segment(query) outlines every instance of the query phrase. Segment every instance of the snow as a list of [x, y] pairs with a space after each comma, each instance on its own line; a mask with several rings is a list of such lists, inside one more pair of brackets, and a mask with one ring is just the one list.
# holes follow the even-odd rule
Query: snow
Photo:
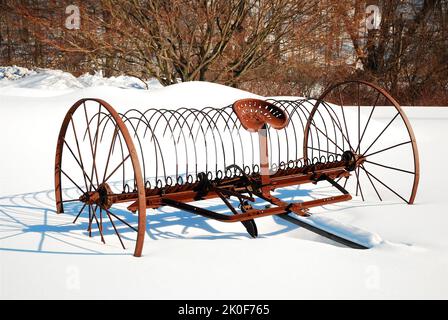
[[45, 96], [60, 95], [77, 89], [99, 87], [110, 87], [126, 89], [132, 88], [135, 89], [154, 89], [163, 87], [157, 80], [151, 79], [145, 82], [137, 78], [123, 75], [115, 77], [105, 78], [101, 71], [93, 74], [85, 74], [77, 78], [71, 74], [60, 70], [43, 69], [31, 70], [30, 69], [15, 66], [11, 67], [0, 67], [0, 88], [4, 94], [14, 95], [18, 88], [22, 94], [26, 91], [22, 90], [28, 88], [27, 95], [34, 95]]
[[[375, 246], [368, 250], [349, 249], [275, 217], [257, 219], [260, 238], [250, 240], [241, 224], [225, 224], [169, 208], [148, 212], [149, 229], [142, 258], [133, 258], [131, 245], [126, 251], [122, 249], [112, 233], [107, 236], [107, 244], [102, 244], [97, 235], [90, 239], [85, 231], [88, 218], [81, 218], [77, 224], [71, 224], [75, 214], [68, 212], [59, 216], [55, 213], [53, 184], [54, 158], [57, 137], [62, 120], [69, 107], [80, 98], [95, 97], [104, 99], [121, 112], [135, 106], [144, 109], [148, 107], [188, 107], [225, 106], [238, 99], [257, 96], [247, 92], [214, 84], [193, 82], [162, 88], [155, 86], [147, 90], [136, 89], [127, 78], [89, 82], [55, 70], [39, 71], [21, 71], [24, 77], [9, 75], [0, 82], [0, 299], [29, 298], [51, 299], [82, 298], [88, 299], [123, 298], [178, 299], [296, 299], [331, 298], [388, 299], [405, 298], [448, 299], [448, 246], [445, 184], [448, 176], [441, 166], [448, 153], [445, 140], [448, 133], [448, 107], [404, 108], [413, 126], [420, 150], [421, 178], [415, 206], [409, 206], [396, 202], [379, 203], [373, 200], [363, 202], [357, 196], [351, 201], [312, 210], [321, 225], [325, 219], [370, 232], [367, 238]], [[305, 191], [311, 196], [322, 191], [319, 185], [299, 189], [289, 188], [278, 190], [277, 196], [298, 200]], [[210, 200], [199, 205], [223, 209], [222, 204], [217, 200]]]

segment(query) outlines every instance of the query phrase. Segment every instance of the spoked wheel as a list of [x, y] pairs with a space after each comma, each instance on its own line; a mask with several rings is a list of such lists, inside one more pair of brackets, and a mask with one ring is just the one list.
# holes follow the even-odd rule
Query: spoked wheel
[[347, 81], [333, 86], [326, 90], [317, 101], [310, 114], [304, 134], [304, 157], [312, 163], [345, 159], [356, 160], [356, 165], [348, 169], [352, 172], [350, 177], [340, 182], [350, 193], [360, 197], [364, 200], [376, 198], [381, 201], [398, 199], [410, 204], [414, 202], [417, 190], [419, 178], [419, 164], [418, 151], [413, 131], [407, 118], [397, 101], [384, 90], [373, 84], [362, 81]]
[[[96, 230], [104, 243], [109, 234], [115, 234], [124, 249], [126, 240], [135, 241], [134, 256], [141, 256], [146, 228], [146, 214], [145, 191], [138, 157], [134, 145], [127, 129], [119, 114], [108, 104], [102, 100], [90, 99], [84, 99], [77, 102], [68, 112], [63, 122], [58, 139], [55, 166], [55, 191], [57, 212], [72, 211], [75, 215], [74, 224], [83, 216], [88, 217], [87, 230], [90, 236]], [[130, 199], [137, 200], [137, 218], [124, 208], [120, 206], [114, 195], [119, 195], [122, 203], [128, 194]]]

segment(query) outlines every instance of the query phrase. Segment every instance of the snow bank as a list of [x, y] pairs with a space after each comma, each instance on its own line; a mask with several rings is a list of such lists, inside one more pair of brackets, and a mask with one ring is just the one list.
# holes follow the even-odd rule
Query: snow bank
[[0, 67], [0, 89], [18, 89], [16, 88], [27, 89], [32, 89], [54, 91], [67, 91], [85, 88], [106, 86], [127, 89], [150, 89], [161, 88], [162, 86], [157, 80], [151, 79], [145, 82], [137, 78], [123, 75], [116, 77], [105, 78], [101, 72], [97, 72], [93, 75], [89, 74], [85, 74], [77, 78], [71, 74], [60, 70], [42, 69], [31, 70], [16, 66], [9, 66], [7, 67]]

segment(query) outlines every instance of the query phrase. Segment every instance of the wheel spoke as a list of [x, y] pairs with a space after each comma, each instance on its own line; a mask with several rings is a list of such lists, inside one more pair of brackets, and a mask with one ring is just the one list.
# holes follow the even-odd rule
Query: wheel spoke
[[408, 200], [407, 200], [390, 187], [377, 178], [376, 176], [371, 173], [363, 166], [362, 166], [367, 173], [373, 178], [385, 187], [390, 191], [396, 195], [398, 197], [407, 203], [409, 203]]
[[[89, 140], [91, 152], [92, 154], [92, 165], [91, 176], [90, 174], [91, 179], [89, 180], [93, 180], [94, 176], [94, 172], [95, 174], [97, 179], [97, 183], [99, 186], [99, 182], [96, 170], [95, 157], [94, 147], [93, 145], [91, 132], [85, 103], [83, 105], [86, 123]], [[91, 191], [91, 190], [92, 189], [88, 190]]]
[[[86, 172], [85, 174], [84, 164], [83, 162], [81, 153], [78, 139], [75, 126], [72, 115], [70, 117], [70, 122], [71, 122], [74, 135], [76, 143], [81, 168], [83, 171], [86, 176], [87, 174]], [[86, 188], [86, 190], [88, 190], [88, 186], [87, 181], [85, 176], [84, 175], [84, 180]], [[64, 137], [64, 142], [68, 147], [68, 145]], [[69, 149], [71, 150], [70, 147]], [[75, 158], [76, 160], [76, 157]]]
[[77, 223], [76, 222], [83, 211], [87, 204], [85, 202], [81, 209], [78, 213], [76, 217], [73, 222], [73, 223]]
[[[344, 133], [342, 128], [336, 121], [329, 111], [325, 102], [324, 101], [323, 105], [326, 109], [333, 123], [339, 130], [342, 136], [347, 142], [349, 146], [351, 151], [354, 151], [354, 149], [351, 144], [349, 139], [347, 135], [347, 138], [346, 135]], [[346, 134], [348, 135], [348, 133]], [[346, 129], [347, 131], [347, 128]]]
[[350, 179], [347, 177], [344, 183], [343, 189], [344, 188], [345, 190], [348, 180]]
[[366, 160], [365, 162], [368, 163], [385, 168], [410, 174], [414, 175], [416, 173], [410, 171], [398, 168], [385, 165], [381, 164], [371, 161]]
[[128, 223], [116, 215], [111, 212], [110, 210], [106, 209], [105, 210], [106, 212], [111, 215], [118, 220], [136, 232], [138, 232], [138, 230], [134, 227], [132, 226]]
[[392, 123], [398, 116], [400, 114], [398, 111], [397, 113], [393, 118], [381, 132], [368, 148], [366, 150], [363, 155], [368, 152], [371, 148], [378, 140], [389, 127]]
[[87, 178], [90, 183], [91, 183], [95, 190], [96, 191], [95, 185], [94, 187], [92, 182], [89, 177], [85, 171], [83, 166], [75, 155], [74, 153], [64, 138], [64, 143], [68, 148], [73, 157], [76, 161], [77, 163], [80, 167], [83, 172], [86, 188], [87, 190], [88, 188], [87, 181], [85, 179]]
[[360, 146], [363, 139], [366, 131], [371, 119], [374, 112], [376, 108], [376, 105], [380, 96], [380, 92], [378, 92], [376, 99], [376, 100], [370, 113], [362, 134], [361, 137], [359, 144], [355, 153], [361, 152], [360, 151]]
[[109, 153], [108, 151], [108, 156], [105, 167], [103, 178], [103, 183], [104, 183], [106, 176], [110, 160], [111, 155], [115, 144], [118, 133], [118, 128], [116, 125], [114, 132], [111, 143], [110, 144]]
[[107, 177], [103, 182], [104, 183], [109, 180], [114, 173], [119, 169], [130, 156], [130, 154], [128, 154], [128, 156], [123, 159], [120, 163]]
[[79, 185], [74, 182], [72, 178], [65, 173], [62, 169], [63, 168], [59, 168], [60, 172], [64, 174], [64, 176], [65, 176], [80, 190], [83, 195], [86, 192], [80, 187], [79, 186]]
[[[361, 114], [360, 99], [360, 84], [358, 81], [357, 88], [357, 99], [358, 123], [358, 145], [357, 149], [360, 149], [361, 137], [361, 132], [360, 134], [361, 126], [361, 117], [360, 112]], [[359, 174], [359, 169], [358, 172]]]
[[364, 170], [365, 173], [369, 180], [377, 195], [380, 201], [382, 201], [382, 199], [376, 187], [370, 177], [370, 175], [361, 165], [361, 169]]
[[355, 172], [357, 180], [356, 195], [358, 195], [358, 187], [363, 201], [365, 201], [361, 185], [360, 183], [359, 168], [355, 171]]
[[89, 220], [88, 227], [87, 231], [89, 232], [89, 237], [92, 237], [92, 222], [93, 218], [92, 211], [92, 207], [93, 206], [89, 205]]
[[117, 236], [124, 250], [125, 249], [126, 249], [117, 229], [107, 209], [106, 212], [106, 213], [110, 221]]
[[350, 138], [349, 136], [347, 124], [346, 120], [345, 113], [343, 105], [342, 94], [339, 86], [338, 88], [339, 94], [339, 98], [341, 105], [340, 104], [343, 117], [344, 123], [345, 128], [348, 141], [350, 148], [351, 146]]
[[315, 125], [313, 121], [311, 121], [311, 124], [322, 134], [331, 142], [340, 150], [343, 152], [345, 151], [343, 150], [331, 139], [320, 129]]
[[[96, 213], [96, 212], [98, 208], [98, 206], [96, 206], [94, 212], [93, 210], [93, 215], [95, 219], [95, 220], [100, 234], [101, 240], [104, 244], [105, 242], [102, 231], [102, 223], [100, 227], [100, 224], [97, 218]], [[101, 208], [100, 209], [101, 211]]]
[[99, 103], [98, 117], [97, 122], [97, 126], [95, 134], [95, 139], [94, 137], [95, 144], [93, 160], [93, 164], [95, 167], [95, 172], [97, 184], [99, 184], [98, 171], [96, 165], [96, 159], [98, 143], [98, 136], [99, 132], [100, 122], [101, 111], [102, 105]]
[[385, 148], [381, 150], [371, 153], [367, 155], [364, 155], [362, 156], [366, 158], [389, 150], [400, 146], [412, 143], [412, 141], [408, 141], [406, 142], [400, 143], [390, 147]]
[[81, 201], [78, 199], [72, 199], [70, 200], [65, 200], [61, 201], [64, 203], [77, 202]]

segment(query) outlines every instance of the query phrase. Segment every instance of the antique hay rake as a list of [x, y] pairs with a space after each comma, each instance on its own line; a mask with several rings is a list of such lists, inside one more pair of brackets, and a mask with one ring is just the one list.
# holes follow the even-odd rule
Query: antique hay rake
[[[141, 256], [147, 227], [146, 209], [167, 206], [224, 222], [241, 222], [251, 237], [258, 237], [258, 232], [254, 219], [274, 215], [353, 248], [369, 248], [368, 244], [320, 225], [309, 213], [310, 208], [352, 200], [349, 190], [363, 200], [370, 195], [381, 201], [396, 199], [412, 205], [416, 195], [419, 177], [418, 152], [413, 132], [408, 120], [396, 100], [378, 86], [362, 81], [348, 81], [331, 86], [318, 100], [303, 99], [294, 101], [244, 99], [224, 108], [186, 109], [150, 109], [143, 112], [134, 108], [120, 115], [107, 102], [97, 99], [84, 99], [77, 102], [66, 115], [58, 138], [55, 168], [55, 188], [57, 212], [71, 211], [76, 213], [75, 223], [82, 214], [89, 215], [87, 231], [91, 237], [94, 226], [103, 242], [107, 233], [115, 233], [124, 249], [124, 241], [136, 235], [134, 255]], [[321, 198], [297, 202], [285, 201], [272, 192], [276, 189], [324, 181], [334, 188]], [[215, 198], [222, 201], [228, 213], [212, 211], [192, 202]], [[125, 213], [129, 211], [138, 215], [135, 219]], [[265, 203], [256, 203], [256, 198]]]

